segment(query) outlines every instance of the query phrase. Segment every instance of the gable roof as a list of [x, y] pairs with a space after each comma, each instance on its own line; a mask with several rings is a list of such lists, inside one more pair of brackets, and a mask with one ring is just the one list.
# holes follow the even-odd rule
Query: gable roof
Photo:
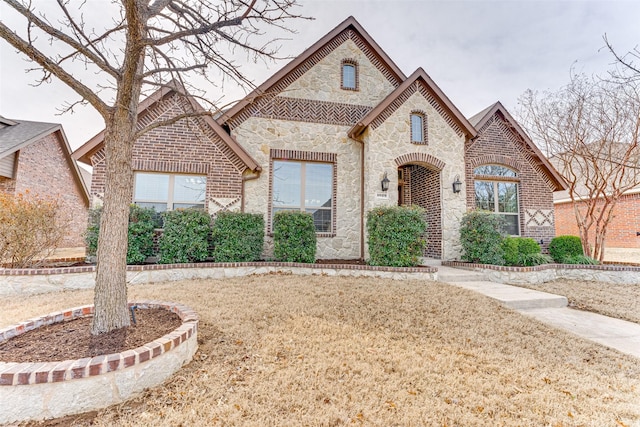
[[[204, 113], [206, 110], [176, 82], [173, 80], [166, 85], [160, 88], [139, 103], [138, 110], [138, 117], [145, 114], [148, 109], [156, 103], [175, 93], [182, 95], [188, 100], [195, 113]], [[237, 142], [234, 138], [227, 133], [210, 115], [198, 115], [213, 131], [234, 153], [245, 164], [247, 168], [253, 171], [260, 171], [261, 167]], [[91, 165], [91, 158], [96, 152], [102, 148], [105, 134], [104, 129], [80, 147], [73, 154], [73, 158], [86, 164]]]
[[538, 148], [514, 118], [510, 114], [499, 101], [494, 104], [486, 108], [479, 113], [475, 115], [470, 119], [474, 124], [477, 129], [480, 129], [495, 115], [499, 113], [510, 126], [512, 130], [516, 132], [521, 138], [540, 167], [544, 170], [555, 185], [557, 190], [565, 190], [568, 186], [566, 181]]
[[442, 105], [446, 113], [450, 114], [452, 120], [459, 125], [463, 133], [470, 138], [474, 138], [477, 134], [476, 130], [422, 68], [419, 68], [398, 87], [364, 117], [349, 130], [348, 135], [352, 138], [357, 138], [365, 129], [369, 125], [380, 116], [389, 108], [393, 108], [393, 103], [412, 85], [420, 81], [434, 97], [439, 104]]
[[356, 32], [368, 45], [376, 56], [399, 83], [407, 78], [400, 69], [364, 29], [353, 16], [350, 16], [319, 40], [304, 51], [288, 64], [273, 75], [244, 98], [222, 114], [218, 119], [218, 123], [222, 124], [227, 122], [239, 113], [246, 107], [251, 104], [262, 96], [269, 93], [274, 87], [293, 71], [329, 43], [345, 31], [352, 30]]
[[12, 154], [23, 149], [49, 135], [55, 133], [58, 137], [64, 156], [71, 171], [73, 178], [76, 182], [87, 206], [89, 205], [89, 192], [81, 173], [77, 164], [71, 155], [71, 149], [61, 124], [10, 119], [0, 116], [0, 122], [4, 126], [0, 128], [0, 159]]

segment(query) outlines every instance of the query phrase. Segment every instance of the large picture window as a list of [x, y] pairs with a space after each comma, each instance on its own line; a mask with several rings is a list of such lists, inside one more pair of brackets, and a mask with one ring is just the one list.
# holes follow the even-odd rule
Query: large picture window
[[142, 207], [148, 207], [153, 208], [158, 212], [163, 212], [169, 210], [188, 208], [205, 208], [206, 177], [197, 175], [180, 175], [136, 172], [134, 177], [135, 181], [134, 186], [134, 203]]
[[322, 163], [284, 160], [274, 160], [272, 166], [272, 219], [276, 212], [283, 210], [302, 211], [307, 212], [313, 215], [316, 232], [321, 233], [331, 233], [333, 220], [332, 216], [333, 208], [333, 163]]
[[[519, 216], [518, 193], [518, 182], [503, 182], [498, 180], [475, 178], [475, 196], [476, 208], [489, 211], [502, 216], [505, 221], [505, 232], [511, 235], [519, 235]], [[495, 177], [516, 177], [515, 171], [499, 165], [485, 165], [474, 169], [474, 175], [478, 176]]]

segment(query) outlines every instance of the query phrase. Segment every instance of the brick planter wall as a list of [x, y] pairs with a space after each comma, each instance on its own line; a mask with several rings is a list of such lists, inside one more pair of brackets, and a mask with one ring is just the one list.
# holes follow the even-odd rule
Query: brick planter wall
[[[90, 358], [44, 363], [24, 363], [0, 362], [0, 424], [52, 418], [99, 409], [124, 401], [146, 389], [162, 383], [182, 366], [191, 360], [197, 349], [197, 332], [198, 318], [194, 311], [184, 305], [153, 301], [141, 301], [129, 303], [143, 309], [162, 308], [175, 312], [182, 320], [182, 325], [171, 333], [133, 350]], [[93, 306], [82, 306], [36, 318], [0, 330], [0, 343], [13, 337], [45, 325], [93, 315]]]

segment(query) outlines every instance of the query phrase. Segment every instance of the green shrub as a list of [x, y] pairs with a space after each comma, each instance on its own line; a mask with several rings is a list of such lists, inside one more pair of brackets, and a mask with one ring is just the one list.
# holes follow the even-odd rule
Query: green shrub
[[564, 235], [566, 236], [558, 236], [552, 239], [549, 245], [549, 253], [556, 263], [566, 263], [568, 259], [580, 255], [584, 255], [581, 241], [578, 236]]
[[[505, 265], [520, 266], [537, 265], [539, 264], [530, 264], [530, 262], [536, 262], [541, 260], [543, 258], [530, 258], [531, 255], [538, 254], [541, 252], [540, 246], [533, 238], [507, 236], [503, 240], [501, 245], [503, 252], [504, 261]], [[532, 259], [536, 261], [531, 261]]]
[[564, 263], [567, 264], [572, 264], [593, 265], [598, 265], [599, 261], [591, 257], [583, 255], [574, 255], [564, 259]]
[[316, 248], [316, 234], [312, 215], [304, 212], [280, 211], [274, 215], [274, 256], [278, 261], [311, 263], [315, 262]]
[[427, 225], [424, 219], [424, 210], [416, 206], [408, 207], [395, 206], [374, 208], [368, 212], [367, 219], [368, 244], [370, 258], [369, 265], [405, 267], [418, 265], [419, 261], [427, 242], [423, 238]]
[[[154, 218], [156, 214], [154, 209], [150, 208], [142, 208], [135, 205], [131, 205], [129, 214], [128, 237], [127, 264], [142, 264], [148, 257], [153, 255], [153, 243], [155, 223]], [[102, 212], [102, 208], [98, 208], [89, 210], [89, 224], [85, 236], [85, 241], [87, 245], [87, 254], [94, 257], [97, 253], [98, 238], [100, 231], [100, 220]]]
[[159, 241], [159, 258], [158, 262], [162, 264], [195, 262], [204, 261], [208, 255], [209, 242], [208, 242], [211, 231], [211, 217], [204, 209], [185, 209], [183, 210], [168, 211], [163, 214], [164, 226], [164, 230]]
[[212, 235], [213, 253], [213, 257], [216, 262], [248, 262], [260, 260], [264, 243], [264, 217], [260, 214], [254, 214], [235, 212], [219, 212], [213, 224]]
[[460, 235], [460, 239], [463, 251], [462, 255], [462, 259], [469, 262], [487, 264], [500, 265], [504, 265], [504, 253], [501, 245], [503, 238], [502, 232], [503, 226], [503, 222], [502, 218], [494, 214], [484, 211], [470, 211], [464, 215], [461, 222]]
[[520, 265], [527, 266], [533, 266], [547, 264], [552, 263], [553, 259], [549, 255], [540, 253], [533, 253], [527, 254], [522, 256], [522, 264]]

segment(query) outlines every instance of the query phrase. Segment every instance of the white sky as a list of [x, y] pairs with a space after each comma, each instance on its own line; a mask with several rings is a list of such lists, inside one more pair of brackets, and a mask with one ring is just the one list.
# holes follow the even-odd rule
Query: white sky
[[[299, 32], [281, 43], [280, 55], [294, 57], [352, 14], [407, 76], [421, 66], [467, 118], [499, 100], [513, 113], [518, 109], [517, 98], [526, 90], [554, 90], [568, 82], [570, 67], [582, 72], [603, 74], [611, 67], [612, 57], [604, 47], [602, 36], [606, 33], [620, 54], [629, 51], [640, 43], [640, 1], [484, 1], [389, 0], [385, 1], [357, 0], [301, 0], [300, 14], [315, 17], [315, 21], [298, 21], [293, 25]], [[90, 106], [77, 108], [74, 114], [56, 115], [64, 101], [74, 101], [78, 97], [63, 84], [56, 81], [40, 87], [30, 87], [38, 75], [24, 73], [29, 64], [4, 41], [0, 39], [0, 114], [8, 118], [62, 123], [73, 149], [77, 148], [102, 129], [104, 125], [99, 115]], [[246, 65], [243, 70], [258, 85], [289, 61], [285, 60], [268, 66], [261, 63]], [[222, 95], [219, 88], [203, 87], [212, 99], [222, 98], [225, 104], [242, 97], [244, 92], [226, 85]], [[0, 19], [9, 26], [16, 23], [5, 7], [0, 8]], [[102, 6], [107, 7], [107, 0], [88, 0], [91, 10], [99, 12]], [[54, 0], [35, 0], [47, 7]]]

